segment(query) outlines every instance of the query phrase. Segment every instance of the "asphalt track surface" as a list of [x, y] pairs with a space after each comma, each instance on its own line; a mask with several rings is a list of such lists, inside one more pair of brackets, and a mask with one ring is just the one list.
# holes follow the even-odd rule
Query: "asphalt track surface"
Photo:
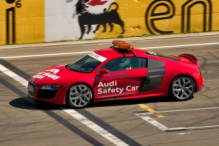
[[[146, 39], [127, 41], [137, 47], [142, 48], [162, 46], [168, 46], [155, 48], [155, 50], [163, 53], [177, 55], [184, 53], [190, 53], [197, 56], [200, 64], [205, 81], [205, 85], [202, 91], [195, 94], [193, 99], [186, 101], [179, 102], [170, 100], [167, 98], [158, 98], [138, 100], [97, 103], [93, 104], [87, 108], [76, 110], [71, 109], [67, 106], [56, 106], [36, 102], [26, 96], [27, 91], [26, 87], [19, 82], [10, 77], [4, 71], [0, 71], [0, 145], [35, 146], [48, 146], [61, 145], [66, 146], [73, 145], [77, 146], [100, 145], [120, 145], [124, 144], [136, 146], [138, 145], [149, 146], [218, 146], [219, 138], [219, 43], [218, 45], [219, 35], [213, 36], [206, 36], [174, 38], [146, 40]], [[103, 48], [110, 46], [109, 42], [100, 42], [96, 43], [69, 45], [63, 45], [48, 47], [0, 49], [0, 64], [24, 79], [27, 80], [33, 75], [37, 73], [41, 70], [52, 65], [70, 63], [75, 61], [85, 55], [87, 51]], [[67, 113], [68, 110], [77, 112], [80, 115], [101, 128], [102, 132], [97, 132], [87, 125], [82, 119], [78, 119]], [[110, 140], [106, 138], [107, 132], [113, 135], [114, 143]], [[83, 52], [75, 55], [74, 52]], [[14, 56], [26, 56], [24, 57], [12, 57]], [[44, 55], [46, 54], [57, 54], [55, 55]], [[200, 44], [199, 46], [193, 44]]]

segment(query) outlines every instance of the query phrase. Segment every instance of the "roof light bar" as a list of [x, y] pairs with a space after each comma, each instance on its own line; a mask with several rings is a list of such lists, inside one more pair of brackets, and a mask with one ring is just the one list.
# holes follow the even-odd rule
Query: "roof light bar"
[[131, 45], [123, 41], [119, 40], [114, 40], [112, 43], [114, 46], [115, 47], [126, 50], [131, 50], [135, 48]]
[[131, 45], [123, 41], [119, 40], [115, 40], [111, 43], [114, 45], [109, 48], [118, 49], [116, 50], [123, 54], [124, 57], [126, 57], [125, 52], [129, 52], [133, 53], [134, 57], [136, 57], [136, 55], [132, 49], [133, 49], [135, 48]]

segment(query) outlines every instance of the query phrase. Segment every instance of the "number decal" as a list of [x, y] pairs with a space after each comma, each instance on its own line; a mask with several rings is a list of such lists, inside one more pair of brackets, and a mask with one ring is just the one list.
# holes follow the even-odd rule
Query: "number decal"
[[22, 0], [17, 0], [16, 5], [17, 8], [20, 8], [22, 6], [21, 1]]

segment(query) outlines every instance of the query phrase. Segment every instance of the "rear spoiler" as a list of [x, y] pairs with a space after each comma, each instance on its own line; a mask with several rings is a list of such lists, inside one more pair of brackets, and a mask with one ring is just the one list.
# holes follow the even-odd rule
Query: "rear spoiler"
[[198, 62], [198, 58], [195, 56], [191, 54], [182, 54], [178, 56], [183, 57], [188, 59], [193, 63], [197, 63]]

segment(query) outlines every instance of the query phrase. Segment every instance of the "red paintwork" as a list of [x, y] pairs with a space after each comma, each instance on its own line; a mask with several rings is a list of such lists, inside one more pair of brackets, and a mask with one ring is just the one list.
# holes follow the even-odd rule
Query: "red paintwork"
[[107, 1], [94, 0], [90, 0], [92, 1], [88, 2], [88, 5], [94, 6], [99, 5], [104, 5]]
[[[29, 81], [34, 80], [34, 85], [35, 83], [37, 87], [36, 92], [34, 99], [39, 100], [45, 101], [52, 104], [65, 104], [65, 100], [68, 89], [73, 85], [77, 83], [84, 83], [88, 85], [93, 89], [94, 95], [94, 102], [97, 102], [109, 100], [134, 99], [137, 98], [160, 97], [164, 97], [168, 96], [169, 87], [172, 80], [178, 76], [183, 75], [187, 75], [193, 78], [195, 82], [197, 87], [196, 92], [202, 89], [204, 82], [204, 80], [198, 69], [199, 65], [197, 63], [193, 63], [188, 59], [178, 56], [182, 61], [177, 61], [161, 57], [151, 55], [147, 55], [143, 50], [137, 49], [133, 49], [138, 58], [139, 57], [155, 59], [165, 62], [165, 72], [164, 77], [161, 84], [159, 88], [155, 90], [146, 92], [138, 92], [138, 90], [130, 91], [125, 91], [121, 93], [98, 94], [98, 87], [100, 80], [104, 79], [103, 83], [109, 83], [116, 80], [118, 84], [111, 87], [112, 89], [117, 88], [125, 88], [129, 85], [136, 87], [141, 88], [143, 80], [147, 73], [147, 68], [136, 69], [130, 70], [126, 70], [122, 72], [116, 71], [118, 72], [110, 72], [101, 76], [98, 72], [102, 65], [114, 58], [123, 57], [123, 55], [115, 50], [110, 48], [103, 49], [94, 51], [96, 53], [107, 58], [106, 60], [90, 73], [81, 73], [68, 70], [64, 65], [60, 65], [54, 66], [44, 70], [44, 71], [50, 69], [59, 69], [60, 71], [54, 75], [61, 77], [55, 80], [49, 77], [45, 77], [42, 79], [40, 79], [33, 77]], [[56, 94], [54, 98], [50, 99], [40, 99], [36, 97], [37, 93], [42, 85], [60, 85]], [[134, 57], [132, 53], [127, 53], [126, 56]], [[129, 86], [127, 90], [130, 90]]]

